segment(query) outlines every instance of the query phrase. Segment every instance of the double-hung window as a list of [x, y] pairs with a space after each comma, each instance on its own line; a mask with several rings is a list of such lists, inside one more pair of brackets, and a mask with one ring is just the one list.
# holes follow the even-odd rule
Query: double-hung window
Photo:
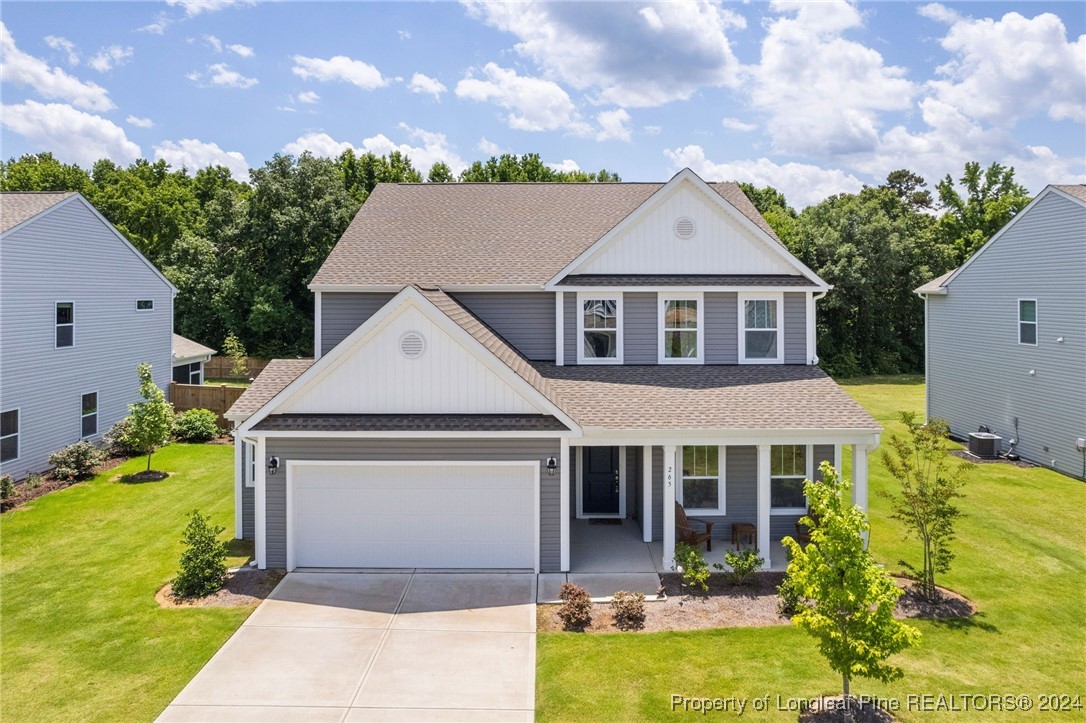
[[783, 361], [782, 319], [781, 315], [782, 299], [780, 295], [741, 295], [739, 299], [739, 324], [740, 328], [739, 349], [739, 363], [779, 363]]
[[703, 301], [700, 293], [687, 295], [660, 295], [660, 312], [659, 363], [701, 363], [703, 359], [704, 340], [703, 329]]
[[808, 477], [808, 464], [809, 448], [804, 445], [775, 445], [771, 447], [770, 470], [770, 486], [771, 512], [779, 514], [798, 513], [805, 514], [807, 507], [806, 499], [803, 488], [805, 481]]
[[685, 510], [706, 513], [725, 514], [726, 508], [725, 479], [722, 473], [723, 461], [722, 448], [717, 446], [682, 446], [682, 483], [679, 493], [679, 500]]
[[622, 297], [614, 295], [583, 294], [578, 296], [579, 313], [578, 324], [579, 339], [578, 354], [578, 363], [621, 363], [623, 355], [622, 350]]
[[20, 412], [18, 408], [0, 413], [0, 462], [7, 462], [17, 459], [19, 455]]
[[96, 435], [98, 431], [98, 396], [97, 392], [82, 394], [81, 401], [81, 438], [87, 438]]
[[1018, 299], [1018, 336], [1019, 344], [1036, 346], [1038, 342], [1037, 327], [1037, 301], [1034, 299]]
[[57, 302], [55, 305], [55, 347], [57, 348], [74, 346], [74, 304], [71, 302]]

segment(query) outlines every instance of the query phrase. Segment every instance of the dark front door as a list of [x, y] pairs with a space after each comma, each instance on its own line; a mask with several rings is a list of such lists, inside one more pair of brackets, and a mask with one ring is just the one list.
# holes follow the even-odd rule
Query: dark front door
[[619, 511], [619, 447], [583, 447], [582, 492], [582, 510], [584, 514], [594, 515], [617, 515]]

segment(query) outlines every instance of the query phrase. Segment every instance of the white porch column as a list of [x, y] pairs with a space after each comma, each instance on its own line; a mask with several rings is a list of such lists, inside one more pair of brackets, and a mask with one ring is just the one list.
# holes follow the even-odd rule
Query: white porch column
[[244, 442], [235, 436], [234, 443], [235, 503], [235, 539], [241, 539], [243, 536], [243, 497], [244, 475]]
[[653, 447], [649, 444], [642, 447], [642, 487], [642, 516], [643, 542], [651, 543], [653, 534], [652, 523], [652, 453]]
[[770, 471], [771, 445], [763, 444], [758, 446], [757, 471], [757, 543], [759, 554], [764, 558], [764, 569], [771, 569], [771, 490]]
[[676, 446], [670, 445], [663, 448], [663, 523], [663, 565], [665, 570], [675, 570], [674, 554], [675, 546], [675, 526], [676, 476]]
[[[868, 450], [866, 444], [853, 444], [852, 448], [853, 456], [853, 503], [862, 508], [866, 514], [868, 510], [868, 465], [867, 454]], [[865, 532], [865, 542], [868, 536]]]
[[556, 358], [555, 362], [557, 366], [564, 366], [564, 360], [564, 292], [559, 291], [555, 293], [556, 333]]
[[254, 453], [255, 478], [254, 483], [254, 515], [255, 557], [259, 569], [266, 569], [266, 487], [265, 489], [267, 464], [266, 455], [266, 441], [264, 436], [257, 437]]
[[570, 568], [570, 446], [568, 438], [562, 437], [559, 463], [560, 471], [560, 570], [566, 573]]

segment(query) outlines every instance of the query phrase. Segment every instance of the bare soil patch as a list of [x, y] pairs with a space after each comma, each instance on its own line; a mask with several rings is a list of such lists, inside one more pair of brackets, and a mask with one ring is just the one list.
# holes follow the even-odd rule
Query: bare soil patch
[[117, 481], [128, 484], [134, 484], [150, 482], [158, 482], [166, 479], [174, 473], [155, 470], [145, 470], [140, 472], [116, 477]]
[[[810, 709], [801, 713], [798, 719], [800, 723], [837, 723], [848, 720], [845, 716], [845, 705], [843, 695], [822, 697], [815, 700]], [[897, 719], [886, 710], [878, 706], [874, 701], [862, 699], [850, 696], [849, 705], [852, 715], [851, 720], [857, 723], [891, 723]]]
[[234, 572], [229, 573], [222, 589], [211, 595], [200, 598], [179, 596], [173, 593], [171, 584], [167, 583], [155, 595], [156, 602], [166, 608], [199, 607], [237, 607], [254, 606], [267, 597], [285, 575], [285, 571], [272, 569], [260, 570], [253, 568], [244, 567]]
[[895, 578], [896, 583], [906, 591], [899, 600], [895, 612], [895, 617], [902, 619], [916, 618], [921, 619], [943, 619], [968, 617], [976, 613], [977, 609], [975, 604], [963, 595], [937, 586], [938, 600], [929, 601], [921, 597], [913, 581], [905, 578]]

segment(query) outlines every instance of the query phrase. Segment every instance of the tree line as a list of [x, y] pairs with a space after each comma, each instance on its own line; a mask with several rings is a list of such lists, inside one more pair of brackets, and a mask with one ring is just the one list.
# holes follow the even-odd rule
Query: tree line
[[[220, 350], [226, 337], [233, 334], [254, 356], [311, 356], [313, 332], [313, 296], [306, 286], [376, 184], [386, 182], [616, 182], [622, 179], [612, 172], [556, 171], [542, 162], [538, 154], [504, 155], [474, 162], [457, 175], [444, 163], [435, 163], [425, 177], [398, 151], [385, 156], [348, 150], [336, 158], [278, 155], [250, 172], [249, 182], [235, 180], [226, 168], [213, 166], [192, 172], [141, 159], [124, 168], [104, 158], [88, 169], [61, 162], [48, 151], [0, 162], [0, 189], [12, 191], [79, 191], [179, 288], [175, 303], [176, 332]], [[961, 263], [1030, 201], [1027, 191], [1014, 180], [1014, 168], [968, 163], [957, 185], [949, 175], [937, 183], [934, 196], [923, 178], [907, 170], [893, 171], [883, 184], [852, 194], [838, 194], [797, 213], [777, 189], [740, 184], [788, 248], [835, 289], [819, 302], [818, 337], [822, 366], [833, 375], [914, 372], [923, 370], [923, 307], [911, 290]]]

